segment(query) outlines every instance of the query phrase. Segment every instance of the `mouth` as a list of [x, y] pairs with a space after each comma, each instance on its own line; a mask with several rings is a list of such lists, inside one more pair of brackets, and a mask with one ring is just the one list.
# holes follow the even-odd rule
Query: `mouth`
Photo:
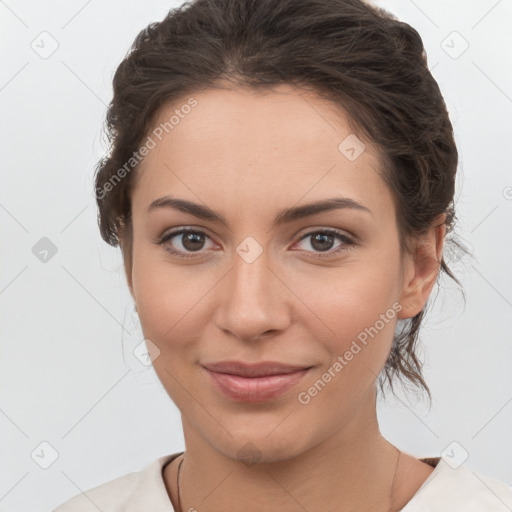
[[205, 364], [204, 368], [215, 388], [228, 398], [235, 401], [255, 403], [274, 399], [282, 395], [299, 383], [312, 367], [301, 365], [289, 365], [273, 362], [266, 362], [255, 364], [251, 364], [233, 361]]

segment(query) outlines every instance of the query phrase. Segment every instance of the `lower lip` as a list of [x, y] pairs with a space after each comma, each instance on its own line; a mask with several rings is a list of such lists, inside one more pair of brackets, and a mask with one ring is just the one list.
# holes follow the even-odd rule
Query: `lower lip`
[[243, 402], [258, 402], [270, 400], [280, 396], [293, 387], [305, 376], [309, 369], [306, 369], [291, 373], [261, 377], [245, 377], [229, 374], [219, 373], [206, 369], [213, 381], [219, 391], [232, 400]]

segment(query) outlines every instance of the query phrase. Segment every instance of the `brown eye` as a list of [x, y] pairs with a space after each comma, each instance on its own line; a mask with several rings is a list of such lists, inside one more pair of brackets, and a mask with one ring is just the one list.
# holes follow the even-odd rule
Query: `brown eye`
[[157, 243], [164, 246], [165, 249], [172, 254], [185, 257], [193, 256], [194, 252], [198, 253], [204, 249], [207, 241], [210, 237], [202, 231], [189, 229], [181, 229], [163, 235], [161, 239]]
[[[300, 244], [309, 239], [309, 244], [304, 245], [310, 245], [311, 249], [303, 246], [302, 248], [308, 252], [327, 253], [325, 256], [329, 256], [352, 247], [356, 244], [356, 243], [343, 233], [330, 229], [323, 230], [319, 230], [308, 233], [301, 238]], [[335, 246], [336, 239], [340, 241], [334, 250], [330, 250]], [[318, 254], [319, 258], [323, 256], [322, 254]]]
[[201, 249], [204, 244], [204, 234], [196, 232], [188, 232], [180, 235], [182, 237], [181, 240], [182, 245], [186, 250], [191, 251], [196, 251]]
[[311, 244], [314, 249], [320, 251], [326, 251], [332, 248], [335, 239], [334, 235], [323, 233], [317, 233], [311, 237]]

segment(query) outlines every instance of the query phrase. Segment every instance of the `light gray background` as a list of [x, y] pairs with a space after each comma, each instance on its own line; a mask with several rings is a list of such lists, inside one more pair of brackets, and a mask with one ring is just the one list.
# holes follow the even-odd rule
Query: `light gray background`
[[[152, 21], [159, 21], [179, 1], [30, 1], [0, 0], [2, 62], [0, 67], [1, 141], [2, 145], [0, 201], [1, 243], [0, 304], [2, 317], [0, 402], [1, 447], [0, 511], [46, 511], [83, 490], [145, 466], [156, 457], [184, 449], [179, 412], [163, 390], [152, 369], [143, 367], [131, 352], [142, 339], [123, 274], [120, 252], [104, 244], [97, 230], [92, 168], [103, 154], [102, 126], [113, 74], [138, 32]], [[453, 453], [471, 468], [512, 484], [512, 314], [512, 176], [510, 163], [512, 99], [512, 69], [510, 65], [512, 1], [383, 0], [378, 3], [419, 30], [427, 49], [429, 64], [447, 101], [460, 153], [457, 199], [461, 234], [476, 258], [463, 257], [454, 267], [468, 294], [466, 307], [452, 282], [440, 293], [423, 330], [425, 374], [434, 398], [430, 412], [424, 402], [408, 402], [405, 396], [378, 404], [382, 433], [402, 449], [418, 457]], [[44, 236], [50, 239], [58, 251], [44, 263], [31, 250]], [[34, 460], [50, 462], [51, 453], [44, 440], [58, 452], [58, 458], [45, 470]], [[36, 53], [51, 50], [52, 38], [59, 46], [47, 59]]]

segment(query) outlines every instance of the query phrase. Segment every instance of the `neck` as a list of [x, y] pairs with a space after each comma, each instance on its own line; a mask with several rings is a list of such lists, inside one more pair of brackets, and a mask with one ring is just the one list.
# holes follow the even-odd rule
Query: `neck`
[[[208, 442], [182, 417], [185, 436], [186, 451], [181, 470], [180, 492], [182, 512], [192, 509], [208, 512], [223, 510], [278, 510], [282, 512], [294, 512], [301, 508], [305, 510], [335, 510], [341, 512], [352, 510], [372, 510], [386, 512], [392, 508], [392, 488], [398, 453], [397, 449], [382, 437], [379, 431], [375, 405], [375, 395], [371, 395], [365, 406], [360, 408], [349, 420], [331, 435], [319, 443], [299, 449], [297, 453], [276, 455], [276, 449], [264, 449], [268, 446], [256, 440], [251, 442], [257, 449], [258, 463], [250, 462], [238, 451], [225, 453]], [[302, 439], [297, 441], [297, 446], [303, 443]], [[234, 443], [231, 437], [226, 443]]]

